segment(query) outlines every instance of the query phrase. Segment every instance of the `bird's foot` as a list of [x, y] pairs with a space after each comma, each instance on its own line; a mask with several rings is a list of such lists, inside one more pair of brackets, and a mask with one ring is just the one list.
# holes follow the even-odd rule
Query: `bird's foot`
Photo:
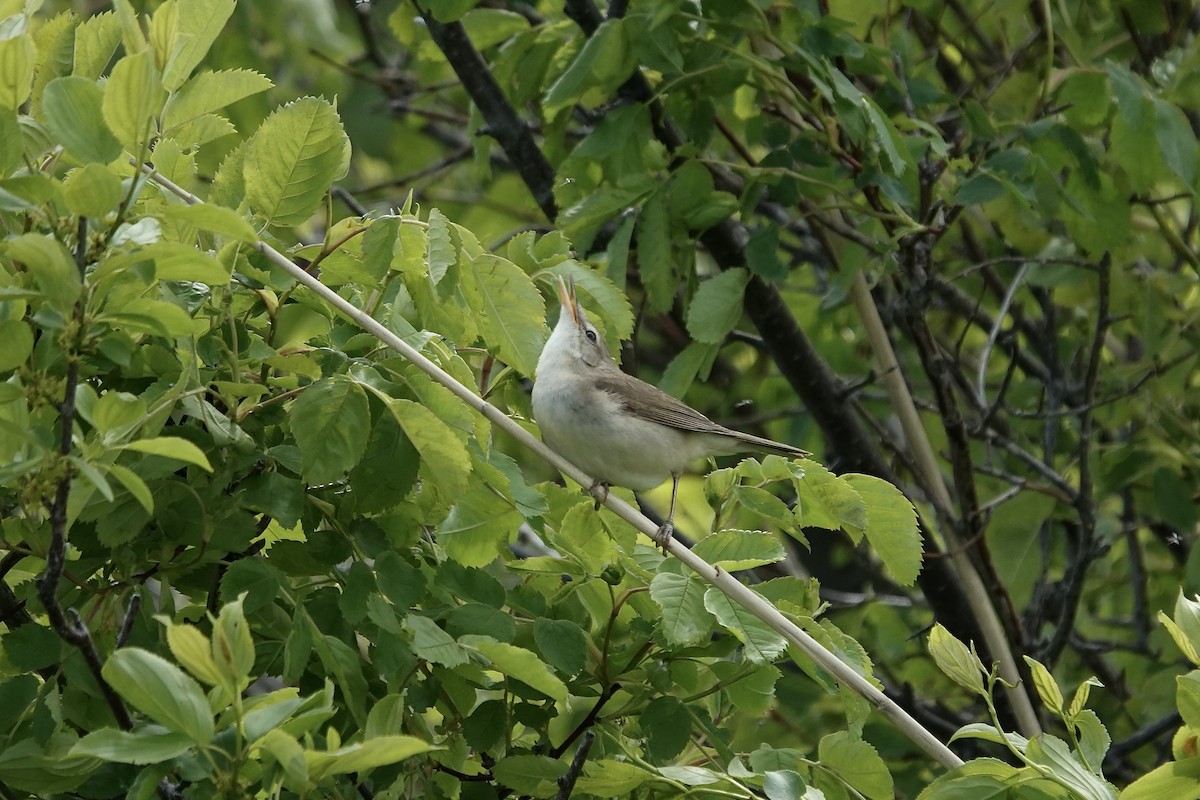
[[601, 506], [607, 499], [609, 492], [609, 484], [599, 480], [595, 480], [587, 490], [594, 500], [594, 510], [598, 511]]
[[672, 540], [674, 531], [672, 520], [668, 519], [658, 529], [652, 537], [658, 547], [662, 548], [664, 555], [667, 551], [667, 544]]

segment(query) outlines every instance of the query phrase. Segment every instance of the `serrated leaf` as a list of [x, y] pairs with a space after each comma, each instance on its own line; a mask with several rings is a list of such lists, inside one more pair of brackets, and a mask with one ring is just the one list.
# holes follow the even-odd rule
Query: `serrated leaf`
[[705, 594], [709, 585], [693, 574], [684, 575], [662, 572], [653, 577], [650, 587], [650, 594], [662, 611], [661, 629], [668, 642], [682, 646], [695, 645], [708, 638], [712, 630], [714, 619], [705, 606]]
[[73, 54], [73, 75], [91, 79], [98, 78], [111, 60], [121, 39], [121, 24], [116, 14], [111, 11], [104, 11], [82, 20], [76, 27]]
[[173, 657], [196, 678], [211, 686], [221, 685], [222, 681], [222, 674], [213, 658], [211, 642], [201, 631], [189, 624], [177, 624], [164, 617], [157, 617], [166, 627], [167, 643]]
[[419, 614], [408, 614], [403, 625], [413, 634], [412, 651], [418, 658], [449, 667], [454, 667], [467, 663], [468, 658], [466, 650], [432, 620]]
[[272, 225], [287, 226], [301, 224], [315, 211], [333, 181], [345, 174], [349, 156], [349, 142], [335, 109], [323, 99], [307, 97], [292, 102], [271, 114], [263, 123], [246, 145], [243, 168], [246, 199], [255, 212]]
[[607, 19], [586, 40], [581, 50], [566, 70], [554, 82], [547, 91], [543, 99], [543, 112], [547, 118], [554, 116], [559, 110], [579, 101], [584, 92], [592, 87], [614, 88], [625, 81], [636, 65], [636, 57], [627, 40], [624, 19]]
[[109, 474], [118, 480], [142, 506], [147, 512], [152, 514], [154, 510], [153, 496], [148, 486], [138, 475], [128, 468], [118, 464], [113, 464], [108, 467]]
[[799, 523], [806, 527], [815, 527], [835, 530], [844, 526], [858, 531], [867, 527], [867, 505], [850, 483], [835, 475], [819, 463], [810, 460], [805, 462], [803, 468], [803, 477], [793, 481], [797, 494], [796, 516]]
[[437, 528], [438, 541], [445, 549], [448, 556], [464, 566], [478, 568], [491, 563], [515, 536], [523, 519], [510, 502], [480, 480], [469, 484], [458, 496], [445, 519]]
[[480, 323], [480, 329], [486, 343], [502, 360], [524, 375], [531, 376], [545, 341], [544, 305], [540, 294], [528, 276], [512, 262], [494, 255], [486, 254], [472, 261], [478, 291], [469, 293]]
[[1064, 712], [1064, 698], [1059, 687], [1047, 668], [1039, 662], [1026, 655], [1023, 659], [1031, 670], [1032, 680], [1039, 696], [1047, 709], [1061, 716]]
[[567, 620], [557, 620], [545, 618], [538, 618], [533, 625], [534, 640], [539, 650], [548, 663], [567, 676], [573, 676], [579, 673], [586, 664], [590, 639], [580, 626]]
[[759, 664], [772, 662], [786, 651], [787, 643], [782, 636], [744, 608], [730, 600], [724, 593], [712, 587], [704, 595], [704, 607], [743, 644], [747, 659], [753, 663]]
[[723, 530], [706, 536], [693, 546], [693, 553], [703, 559], [728, 571], [743, 570], [778, 562], [787, 557], [781, 541], [776, 535], [762, 531], [740, 530]]
[[169, 101], [164, 111], [162, 127], [167, 136], [175, 128], [212, 112], [220, 110], [238, 101], [272, 88], [273, 84], [268, 78], [252, 70], [236, 69], [201, 73], [187, 81]]
[[419, 453], [430, 478], [438, 482], [439, 486], [449, 495], [462, 491], [466, 485], [471, 469], [470, 459], [465, 446], [457, 433], [423, 406], [412, 401], [396, 398], [389, 405], [398, 422]]
[[461, 637], [460, 642], [465, 646], [474, 648], [490, 660], [493, 667], [508, 677], [518, 680], [551, 698], [561, 702], [567, 700], [567, 688], [534, 653], [523, 648], [490, 639], [490, 637], [472, 635]]
[[136, 154], [143, 148], [151, 132], [152, 121], [161, 109], [165, 98], [153, 52], [147, 49], [121, 58], [113, 68], [105, 85], [102, 109], [104, 120], [119, 142], [130, 152]]
[[744, 292], [751, 275], [743, 268], [728, 269], [701, 283], [688, 308], [687, 315], [687, 329], [694, 340], [711, 344], [721, 343], [742, 317]]
[[861, 474], [847, 474], [841, 476], [865, 502], [867, 511], [867, 527], [862, 531], [890, 574], [903, 585], [912, 585], [921, 569], [922, 544], [915, 511], [911, 504], [897, 488], [880, 478]]
[[323, 484], [339, 480], [358, 463], [366, 448], [370, 431], [370, 409], [366, 395], [358, 384], [348, 380], [331, 380], [309, 386], [292, 404], [289, 413], [293, 431], [303, 459], [303, 475], [310, 484]]
[[893, 781], [885, 763], [873, 746], [845, 732], [839, 732], [823, 736], [818, 746], [818, 756], [822, 767], [830, 770], [869, 800], [891, 800], [894, 796]]
[[196, 743], [205, 744], [212, 740], [214, 729], [213, 719], [204, 694], [198, 684], [173, 664], [150, 652], [134, 647], [127, 647], [112, 653], [102, 670], [103, 677], [129, 703], [155, 721], [174, 731], [187, 735]]
[[179, 11], [176, 35], [164, 68], [162, 82], [164, 87], [171, 92], [178, 89], [205, 56], [224, 28], [234, 9], [235, 0], [183, 0], [178, 7]]

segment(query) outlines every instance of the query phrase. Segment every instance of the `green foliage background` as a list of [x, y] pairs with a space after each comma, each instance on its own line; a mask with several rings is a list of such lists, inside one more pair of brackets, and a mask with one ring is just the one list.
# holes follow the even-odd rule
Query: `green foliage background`
[[[1185, 3], [616, 3], [519, 4], [195, 0], [102, 4], [0, 0], [0, 796], [553, 797], [566, 775], [578, 797], [1080, 797], [1184, 797], [1198, 788], [1194, 675], [1182, 675], [1178, 649], [1195, 664], [1200, 631], [1179, 591], [1195, 592], [1196, 477], [1197, 129], [1200, 88], [1195, 15]], [[723, 422], [814, 450], [816, 462], [734, 461], [684, 479], [677, 523], [703, 557], [741, 576], [794, 622], [889, 693], [932, 733], [970, 760], [949, 774], [800, 651], [646, 542], [427, 375], [344, 318], [262, 252], [276, 248], [532, 431], [527, 392], [561, 277], [571, 278], [625, 365]], [[1032, 732], [989, 673], [993, 655], [955, 554], [979, 574], [1047, 733]], [[894, 370], [868, 330], [877, 316], [897, 356]], [[904, 397], [920, 412], [919, 430], [905, 426]]]

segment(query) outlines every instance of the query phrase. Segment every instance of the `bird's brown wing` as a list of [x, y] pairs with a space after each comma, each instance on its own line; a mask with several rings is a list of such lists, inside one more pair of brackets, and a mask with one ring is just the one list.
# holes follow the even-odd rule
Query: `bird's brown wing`
[[597, 386], [619, 400], [627, 411], [649, 421], [685, 431], [718, 434], [731, 437], [746, 445], [746, 449], [756, 449], [796, 457], [804, 457], [811, 454], [792, 446], [727, 428], [712, 421], [686, 404], [654, 386], [627, 374], [616, 370], [598, 379]]

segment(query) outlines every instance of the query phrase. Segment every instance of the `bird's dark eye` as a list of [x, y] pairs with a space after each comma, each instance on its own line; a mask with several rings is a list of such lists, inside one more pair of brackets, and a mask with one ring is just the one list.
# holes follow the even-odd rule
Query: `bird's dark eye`
[[585, 335], [588, 340], [593, 343], [597, 343], [597, 335], [596, 331], [589, 329], [585, 329]]

